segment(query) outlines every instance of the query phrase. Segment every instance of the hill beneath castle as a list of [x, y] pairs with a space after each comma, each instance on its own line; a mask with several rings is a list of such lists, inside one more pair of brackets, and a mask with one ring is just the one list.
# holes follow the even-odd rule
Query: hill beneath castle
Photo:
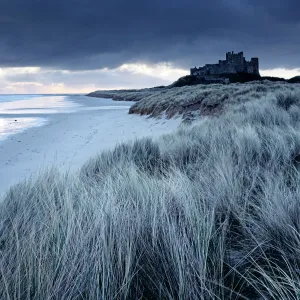
[[[217, 76], [215, 76], [215, 79], [219, 78], [220, 80], [228, 78], [229, 82], [227, 83], [245, 83], [253, 81], [262, 81], [266, 80], [274, 82], [300, 83], [300, 76], [296, 76], [292, 78], [288, 79], [286, 79], [278, 77], [262, 76], [256, 74], [252, 74], [239, 72], [240, 73], [230, 74], [224, 74]], [[202, 78], [202, 77], [192, 75], [188, 75], [180, 78], [170, 85], [167, 87], [171, 88], [176, 87], [189, 86], [201, 84], [209, 84], [216, 83], [216, 80], [207, 80]]]

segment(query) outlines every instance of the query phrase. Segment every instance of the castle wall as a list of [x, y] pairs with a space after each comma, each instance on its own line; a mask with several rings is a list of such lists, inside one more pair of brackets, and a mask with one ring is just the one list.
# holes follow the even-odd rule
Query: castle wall
[[219, 75], [228, 73], [229, 74], [233, 74], [237, 72], [243, 72], [245, 68], [244, 67], [244, 66], [239, 67], [232, 64], [222, 65], [214, 64], [216, 65], [205, 65], [204, 67], [196, 69], [192, 69], [191, 72], [192, 75], [197, 75], [195, 76], [204, 75]]
[[218, 75], [226, 73], [236, 73], [235, 66], [233, 65], [228, 64], [224, 65], [219, 65], [215, 64], [217, 65], [212, 65], [208, 67], [208, 70], [209, 74], [207, 75], [211, 75], [215, 74]]

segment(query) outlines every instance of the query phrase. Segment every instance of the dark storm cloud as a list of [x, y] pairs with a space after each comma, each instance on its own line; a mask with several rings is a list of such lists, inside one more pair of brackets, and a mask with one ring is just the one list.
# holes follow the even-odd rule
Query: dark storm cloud
[[0, 67], [19, 66], [39, 66], [60, 69], [97, 69], [105, 67], [112, 68], [126, 62], [142, 61], [151, 63], [169, 61], [185, 68], [207, 62], [212, 62], [224, 56], [224, 52], [229, 50], [243, 50], [248, 58], [252, 56], [260, 56], [261, 66], [267, 68], [282, 66], [287, 67], [300, 67], [300, 49], [300, 22], [299, 18], [300, 4], [298, 0], [221, 0], [202, 1], [198, 0], [152, 0], [148, 1], [134, 0], [112, 0], [108, 1], [90, 0], [42, 0], [2, 0], [0, 4]]

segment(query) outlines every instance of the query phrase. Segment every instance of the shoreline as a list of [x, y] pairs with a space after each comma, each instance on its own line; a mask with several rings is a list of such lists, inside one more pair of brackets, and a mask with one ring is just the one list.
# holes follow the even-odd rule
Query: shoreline
[[[180, 123], [180, 118], [166, 121], [162, 119], [160, 120], [128, 114], [128, 106], [126, 102], [122, 102], [118, 108], [116, 102], [112, 100], [87, 97], [83, 96], [76, 99], [80, 102], [84, 102], [85, 106], [73, 113], [58, 113], [47, 115], [47, 123], [39, 127], [32, 127], [14, 135], [0, 142], [0, 200], [10, 186], [32, 176], [34, 178], [38, 175], [40, 171], [56, 166], [63, 171], [72, 171], [81, 167], [84, 163], [104, 150], [111, 149], [119, 143], [130, 140], [147, 136], [155, 137], [165, 133], [168, 133], [177, 128]], [[103, 106], [99, 105], [100, 101]]]

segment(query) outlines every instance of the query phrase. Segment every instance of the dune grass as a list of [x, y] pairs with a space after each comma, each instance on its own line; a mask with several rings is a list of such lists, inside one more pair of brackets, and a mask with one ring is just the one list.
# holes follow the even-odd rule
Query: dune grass
[[205, 117], [191, 126], [182, 126], [176, 133], [164, 136], [157, 140], [143, 139], [122, 144], [89, 160], [77, 174], [62, 174], [57, 170], [50, 170], [34, 181], [29, 180], [11, 188], [0, 206], [0, 299], [212, 299], [300, 299], [300, 94], [290, 94], [283, 88], [279, 94], [273, 93], [257, 99], [252, 98], [237, 105], [231, 105], [220, 117]]
[[136, 103], [130, 108], [129, 113], [145, 115], [150, 115], [154, 117], [160, 116], [163, 112], [168, 118], [170, 118], [177, 114], [183, 115], [184, 118], [192, 112], [195, 113], [195, 117], [206, 115], [214, 115], [219, 114], [233, 104], [240, 104], [248, 101], [252, 99], [265, 99], [269, 94], [280, 93], [284, 94], [295, 93], [300, 93], [300, 84], [291, 84], [284, 82], [255, 81], [243, 84], [238, 83], [228, 85], [220, 84], [200, 85], [171, 88], [160, 88], [133, 90], [97, 91], [89, 94], [88, 96], [110, 98], [117, 100], [135, 101]]

